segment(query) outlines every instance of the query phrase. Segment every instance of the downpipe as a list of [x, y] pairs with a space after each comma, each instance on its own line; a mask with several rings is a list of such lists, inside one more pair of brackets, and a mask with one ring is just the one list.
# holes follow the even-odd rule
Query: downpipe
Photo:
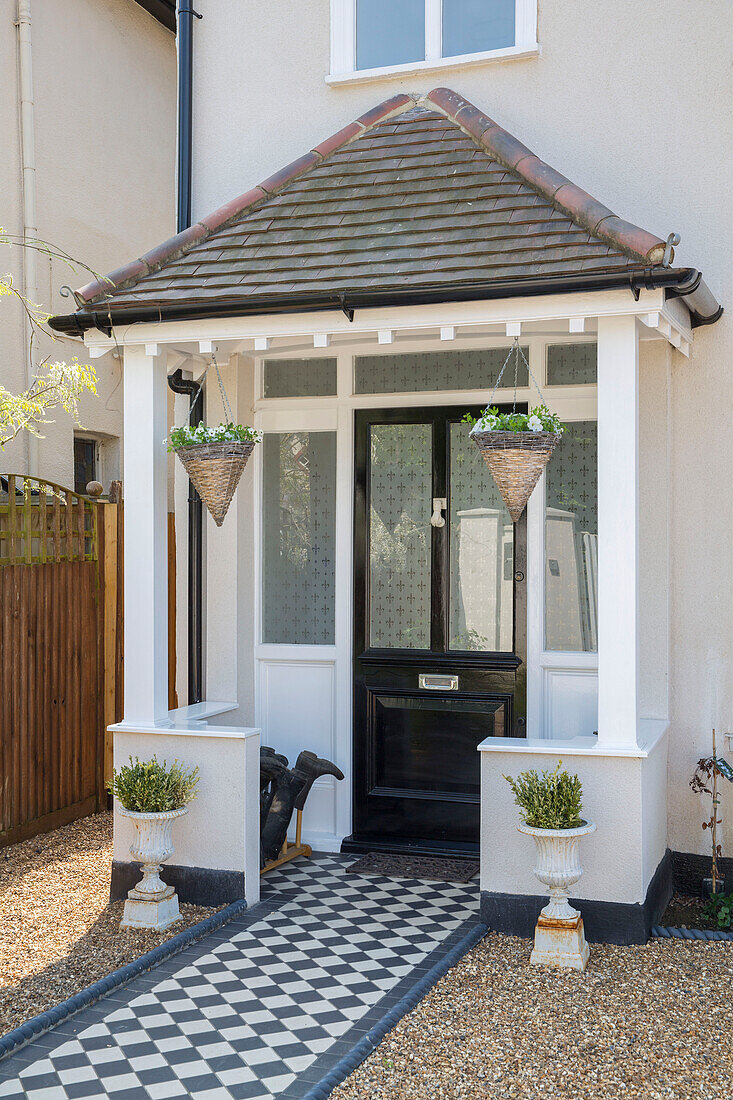
[[[36, 239], [38, 234], [35, 141], [35, 115], [33, 86], [31, 0], [18, 0], [17, 7], [19, 117], [22, 180], [23, 240]], [[37, 255], [35, 248], [24, 246], [23, 251], [23, 292], [27, 300], [33, 304], [37, 304], [38, 292]], [[37, 476], [39, 468], [39, 450], [37, 437], [30, 432], [26, 432], [28, 475]], [[28, 344], [25, 359], [26, 388], [30, 389], [34, 381], [34, 370], [31, 351], [32, 333], [32, 324], [26, 319], [23, 325]]]

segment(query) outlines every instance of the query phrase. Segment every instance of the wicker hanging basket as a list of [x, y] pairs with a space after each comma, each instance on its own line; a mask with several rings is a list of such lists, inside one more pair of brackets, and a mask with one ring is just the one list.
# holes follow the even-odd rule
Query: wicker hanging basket
[[561, 437], [554, 432], [543, 432], [523, 431], [519, 432], [491, 430], [479, 431], [474, 430], [470, 434], [478, 446], [503, 498], [513, 522], [518, 521], [535, 486]]
[[215, 522], [220, 528], [226, 515], [244, 469], [255, 446], [255, 442], [216, 441], [200, 444], [195, 444], [177, 448], [176, 452], [190, 479]]

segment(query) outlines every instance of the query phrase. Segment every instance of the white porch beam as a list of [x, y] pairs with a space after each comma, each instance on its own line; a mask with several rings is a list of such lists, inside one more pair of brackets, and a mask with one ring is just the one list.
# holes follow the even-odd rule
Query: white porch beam
[[598, 328], [598, 658], [599, 665], [598, 724], [599, 747], [636, 747], [639, 716], [639, 411], [639, 341], [636, 317], [599, 317]]
[[167, 559], [167, 458], [165, 440], [167, 433], [167, 379], [165, 358], [158, 345], [127, 347], [124, 360], [124, 468], [125, 502], [124, 552], [125, 560], [124, 635], [125, 643], [124, 722], [149, 724], [166, 717], [168, 711]]

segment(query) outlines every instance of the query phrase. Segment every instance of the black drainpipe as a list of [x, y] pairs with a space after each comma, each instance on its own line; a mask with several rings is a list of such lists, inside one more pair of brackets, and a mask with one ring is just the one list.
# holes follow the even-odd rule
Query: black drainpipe
[[[193, 19], [202, 17], [184, 0], [177, 13], [178, 88], [177, 181], [177, 231], [181, 232], [191, 224], [192, 132]], [[201, 702], [203, 691], [203, 652], [202, 633], [203, 583], [203, 525], [202, 502], [193, 484], [189, 480], [188, 513], [188, 704]], [[184, 377], [179, 368], [168, 379], [168, 386], [176, 393], [189, 395], [190, 405], [190, 423], [195, 426], [204, 420], [204, 396], [197, 383]]]

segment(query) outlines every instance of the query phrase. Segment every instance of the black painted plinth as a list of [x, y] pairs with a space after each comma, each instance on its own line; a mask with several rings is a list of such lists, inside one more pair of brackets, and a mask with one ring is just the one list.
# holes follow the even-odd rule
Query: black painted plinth
[[[204, 906], [219, 906], [244, 898], [244, 873], [235, 871], [171, 865], [164, 865], [160, 876], [167, 884], [174, 887], [181, 902]], [[138, 862], [113, 860], [112, 865], [110, 892], [110, 901], [122, 900], [142, 877], [141, 866]]]
[[[702, 883], [704, 878], [710, 877], [711, 871], [711, 857], [675, 851], [671, 853], [672, 859], [674, 888], [678, 893], [696, 896], [701, 896], [703, 892]], [[733, 890], [733, 857], [719, 857], [718, 866], [720, 876], [726, 878], [726, 890]]]
[[[672, 864], [671, 853], [667, 851], [650, 882], [644, 904], [627, 904], [609, 901], [588, 900], [571, 897], [570, 903], [582, 913], [587, 941], [627, 945], [646, 943], [650, 936], [652, 927], [658, 922], [672, 894]], [[533, 937], [537, 917], [547, 900], [545, 896], [507, 894], [481, 891], [481, 919], [493, 931], [528, 938]]]

